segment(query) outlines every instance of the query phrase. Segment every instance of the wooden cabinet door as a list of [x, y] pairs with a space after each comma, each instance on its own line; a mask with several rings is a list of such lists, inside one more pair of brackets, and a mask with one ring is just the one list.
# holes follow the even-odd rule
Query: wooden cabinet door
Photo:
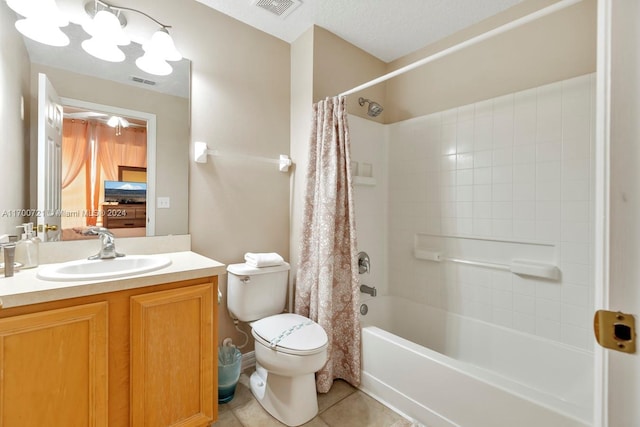
[[2, 375], [0, 385], [0, 427], [28, 427], [55, 426], [78, 427], [108, 427], [107, 412], [107, 352], [108, 348], [107, 333], [107, 302], [101, 302], [0, 319], [0, 369]]
[[131, 300], [131, 423], [132, 427], [178, 426], [185, 427], [209, 425], [213, 420], [214, 379], [213, 366], [213, 283], [133, 296]]

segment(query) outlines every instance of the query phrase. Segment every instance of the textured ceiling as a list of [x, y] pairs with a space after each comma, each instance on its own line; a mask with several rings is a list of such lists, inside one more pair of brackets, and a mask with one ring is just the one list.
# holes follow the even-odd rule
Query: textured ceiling
[[[254, 5], [255, 0], [195, 0], [236, 19], [290, 43], [294, 41], [314, 24], [326, 29], [384, 61], [389, 62], [454, 33], [517, 4], [523, 0], [301, 0], [301, 4], [284, 19]], [[271, 0], [275, 4], [283, 0]]]
[[[279, 17], [255, 5], [256, 0], [195, 0], [289, 43], [294, 41], [314, 24], [326, 29], [386, 62], [396, 59], [500, 12], [524, 0], [299, 0], [300, 5], [285, 17]], [[189, 62], [172, 63], [175, 72], [168, 77], [147, 76], [135, 67], [132, 60], [141, 56], [140, 45], [126, 46], [128, 62], [106, 66], [104, 62], [94, 59], [79, 49], [80, 40], [85, 39], [86, 35], [78, 26], [71, 25], [64, 28], [72, 40], [72, 48], [61, 52], [25, 39], [32, 61], [134, 85], [130, 76], [142, 77], [156, 82], [156, 86], [147, 88], [188, 98]], [[130, 12], [127, 17], [130, 21], [127, 28], [134, 42], [158, 29], [153, 22]], [[58, 6], [72, 21], [79, 24], [88, 18], [84, 10], [85, 0], [57, 0]], [[261, 0], [276, 3], [292, 0]], [[126, 0], [118, 3], [125, 5]]]

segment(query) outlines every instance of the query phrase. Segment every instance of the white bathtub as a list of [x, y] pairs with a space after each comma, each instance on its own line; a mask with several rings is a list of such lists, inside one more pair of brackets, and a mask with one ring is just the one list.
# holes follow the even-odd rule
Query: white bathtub
[[369, 313], [362, 317], [362, 390], [412, 418], [430, 427], [449, 426], [472, 427], [571, 427], [592, 425], [593, 354], [545, 339], [465, 317], [396, 297], [377, 297], [362, 301], [368, 305]]

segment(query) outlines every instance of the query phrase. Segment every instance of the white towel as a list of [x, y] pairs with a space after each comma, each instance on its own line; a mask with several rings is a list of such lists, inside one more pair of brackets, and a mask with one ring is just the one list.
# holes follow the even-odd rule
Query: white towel
[[253, 253], [247, 252], [244, 257], [247, 264], [256, 268], [274, 266], [281, 265], [284, 263], [284, 259], [279, 254], [275, 253]]

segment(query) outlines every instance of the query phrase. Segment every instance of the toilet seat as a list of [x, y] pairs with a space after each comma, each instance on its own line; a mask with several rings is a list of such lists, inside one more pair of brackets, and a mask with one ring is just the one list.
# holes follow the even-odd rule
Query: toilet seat
[[309, 355], [317, 353], [325, 349], [328, 343], [328, 338], [326, 333], [322, 327], [315, 322], [301, 315], [290, 313], [284, 313], [267, 317], [252, 323], [252, 334], [258, 342], [268, 348], [284, 353], [295, 355]]

